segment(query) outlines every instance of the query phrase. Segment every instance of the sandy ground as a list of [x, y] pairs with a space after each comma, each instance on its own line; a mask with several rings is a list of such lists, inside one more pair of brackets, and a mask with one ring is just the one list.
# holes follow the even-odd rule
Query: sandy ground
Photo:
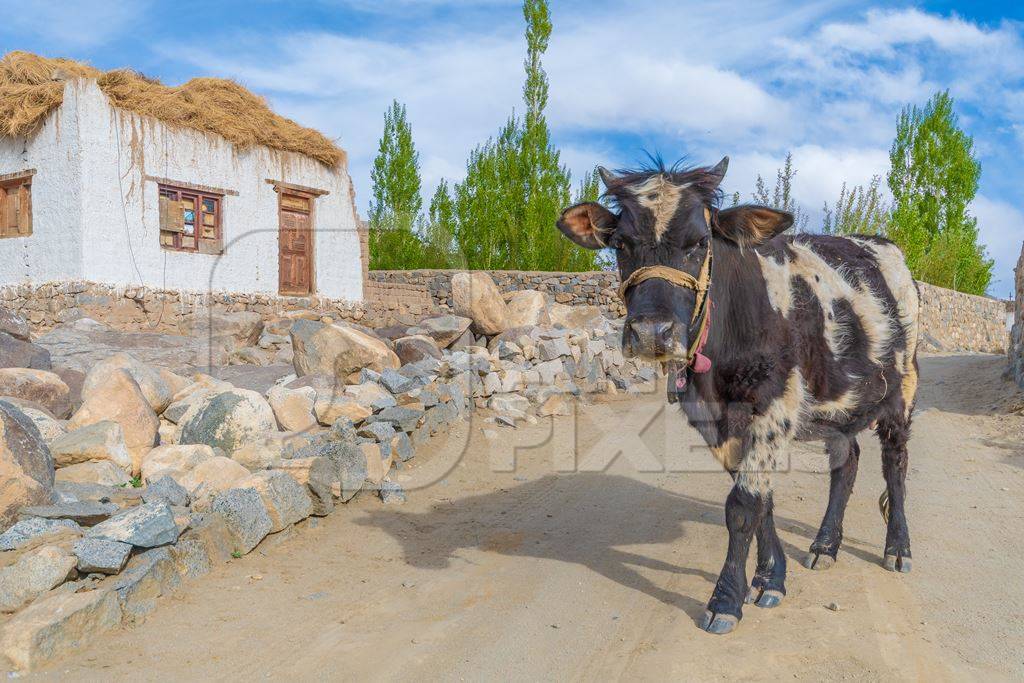
[[827, 496], [826, 460], [815, 443], [796, 447], [789, 472], [777, 478], [776, 515], [789, 561], [788, 596], [774, 611], [748, 607], [739, 629], [730, 636], [710, 636], [695, 627], [723, 561], [726, 541], [722, 505], [731, 483], [675, 412], [664, 413], [662, 394], [583, 407], [577, 416], [509, 431], [475, 420], [431, 447], [400, 475], [411, 490], [408, 504], [386, 507], [367, 495], [328, 518], [306, 523], [164, 599], [144, 625], [98, 638], [89, 649], [54, 666], [38, 678], [178, 680], [270, 679], [275, 680], [894, 680], [1006, 680], [1024, 677], [1024, 440], [1024, 417], [1016, 416], [1012, 386], [1000, 378], [1006, 360], [993, 356], [935, 356], [923, 359], [922, 385], [911, 450], [909, 511], [915, 568], [909, 576], [884, 572], [879, 563], [885, 529], [876, 505], [882, 486], [877, 439], [863, 434], [860, 476], [847, 513], [845, 547], [835, 568], [822, 573], [804, 569], [799, 562], [816, 531]]

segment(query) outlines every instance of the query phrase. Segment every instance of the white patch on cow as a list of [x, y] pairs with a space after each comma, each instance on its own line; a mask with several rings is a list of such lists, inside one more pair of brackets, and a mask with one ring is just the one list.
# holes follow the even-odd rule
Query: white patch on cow
[[897, 308], [895, 314], [906, 333], [907, 339], [906, 350], [901, 354], [897, 354], [896, 369], [903, 376], [911, 370], [919, 335], [919, 325], [920, 305], [919, 294], [911, 273], [906, 265], [903, 253], [896, 245], [879, 243], [854, 237], [850, 239], [872, 252], [886, 283], [896, 302]]
[[780, 264], [772, 256], [765, 256], [757, 253], [770, 305], [784, 317], [788, 317], [792, 304], [792, 291], [791, 287], [789, 263], [785, 261]]
[[771, 474], [779, 469], [793, 436], [797, 433], [806, 406], [806, 387], [799, 369], [795, 368], [787, 379], [783, 394], [772, 402], [764, 413], [752, 418], [750, 447], [740, 464], [736, 480], [737, 485], [756, 495], [765, 496], [772, 490]]
[[869, 342], [867, 357], [872, 363], [879, 363], [883, 352], [893, 335], [893, 322], [888, 314], [882, 301], [866, 284], [854, 284], [854, 278], [841, 267], [833, 268], [806, 244], [793, 242], [791, 246], [795, 256], [790, 265], [791, 277], [801, 276], [822, 304], [826, 342], [834, 356], [842, 355], [848, 346], [848, 331], [835, 319], [834, 306], [837, 301], [844, 299], [850, 303], [854, 313], [859, 319], [864, 332]]
[[846, 417], [855, 408], [860, 404], [860, 396], [858, 392], [851, 389], [835, 399], [828, 401], [816, 401], [811, 407], [811, 411], [815, 417], [833, 421]]
[[682, 191], [690, 184], [676, 185], [667, 180], [662, 174], [655, 174], [641, 183], [630, 186], [629, 190], [641, 206], [651, 211], [655, 221], [653, 226], [655, 241], [660, 241], [677, 209]]

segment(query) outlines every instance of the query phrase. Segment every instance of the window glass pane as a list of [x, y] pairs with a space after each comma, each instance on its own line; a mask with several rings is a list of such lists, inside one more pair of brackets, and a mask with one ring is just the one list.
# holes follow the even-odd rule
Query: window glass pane
[[213, 227], [216, 225], [215, 219], [215, 215], [211, 213], [203, 213], [203, 222], [204, 226]]
[[195, 210], [195, 199], [191, 197], [183, 196], [181, 200], [184, 209], [191, 210]]
[[216, 203], [214, 199], [208, 198], [204, 198], [202, 202], [203, 206], [203, 211], [213, 213], [216, 211]]
[[195, 223], [195, 212], [191, 209], [186, 208], [184, 212], [184, 221], [187, 223]]
[[184, 233], [188, 235], [193, 235], [195, 232], [195, 228], [193, 223], [187, 222], [184, 225]]

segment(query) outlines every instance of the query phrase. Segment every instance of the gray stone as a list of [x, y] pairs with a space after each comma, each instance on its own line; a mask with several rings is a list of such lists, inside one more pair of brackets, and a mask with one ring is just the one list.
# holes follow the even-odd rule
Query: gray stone
[[386, 504], [400, 504], [405, 503], [407, 499], [404, 489], [396, 482], [389, 480], [385, 480], [379, 485], [378, 494], [382, 502]]
[[70, 533], [80, 535], [83, 531], [80, 525], [72, 520], [62, 519], [54, 519], [32, 518], [19, 521], [0, 535], [0, 551], [14, 550], [42, 540], [50, 536]]
[[112, 503], [106, 503], [82, 501], [40, 506], [32, 506], [24, 508], [20, 511], [20, 515], [25, 518], [66, 519], [72, 520], [83, 526], [92, 526], [104, 521], [119, 510], [118, 506]]
[[54, 496], [59, 497], [61, 502], [77, 502], [75, 501], [102, 503], [112, 503], [122, 508], [136, 505], [142, 502], [142, 494], [144, 489], [131, 487], [67, 481], [57, 481], [54, 487]]
[[226, 525], [236, 544], [235, 551], [246, 554], [256, 547], [271, 530], [273, 526], [271, 519], [259, 493], [254, 488], [234, 488], [222, 492], [215, 497], [211, 509], [224, 517]]
[[415, 454], [411, 439], [407, 433], [399, 432], [393, 442], [394, 455], [398, 461], [405, 462], [413, 458]]
[[309, 514], [316, 516], [326, 516], [334, 509], [333, 492], [334, 484], [340, 482], [340, 477], [338, 465], [325, 457], [312, 456], [303, 458], [283, 459], [274, 463], [274, 469], [283, 471], [301, 484], [305, 484], [309, 492], [312, 506]]
[[442, 357], [440, 349], [433, 339], [425, 335], [413, 335], [395, 340], [394, 345], [394, 350], [403, 365], [420, 361], [427, 358], [438, 359]]
[[58, 547], [52, 546], [45, 546], [23, 556], [14, 564], [0, 569], [0, 612], [14, 612], [43, 593], [63, 583], [75, 569], [76, 560], [70, 553]]
[[167, 503], [159, 502], [157, 503], [147, 503], [124, 511], [102, 523], [91, 528], [87, 533], [87, 537], [124, 542], [139, 547], [150, 548], [174, 542], [178, 538], [179, 532], [173, 513]]
[[380, 379], [380, 384], [393, 394], [399, 394], [411, 390], [416, 384], [415, 379], [403, 375], [394, 370], [389, 368], [384, 370], [381, 374]]
[[49, 370], [52, 366], [50, 353], [42, 346], [18, 339], [5, 332], [0, 331], [0, 367], [16, 367]]
[[369, 476], [366, 457], [358, 444], [351, 442], [334, 441], [323, 444], [317, 452], [317, 456], [326, 458], [334, 464], [340, 481], [340, 498], [345, 503], [357, 494]]
[[223, 449], [228, 456], [245, 445], [257, 443], [267, 432], [276, 431], [277, 423], [272, 408], [261, 395], [251, 390], [237, 389], [218, 394], [193, 416], [183, 421], [179, 444], [203, 444]]
[[4, 528], [14, 520], [19, 509], [27, 505], [45, 504], [50, 502], [54, 481], [54, 465], [52, 457], [34, 422], [18, 408], [8, 402], [0, 400], [0, 471], [2, 475], [3, 485], [0, 489], [0, 528]]
[[426, 335], [433, 339], [440, 348], [447, 348], [466, 333], [472, 321], [470, 318], [452, 315], [444, 315], [424, 319], [416, 326], [408, 330], [405, 334], [414, 335]]
[[143, 500], [147, 503], [163, 502], [172, 506], [188, 506], [190, 502], [190, 497], [187, 490], [177, 482], [168, 474], [148, 483], [142, 494]]
[[408, 432], [412, 431], [417, 427], [424, 415], [424, 411], [400, 406], [394, 406], [368, 418], [366, 422], [386, 422], [395, 426], [399, 431]]
[[388, 422], [372, 422], [374, 423], [364, 424], [357, 432], [359, 436], [370, 438], [378, 442], [384, 442], [388, 441], [394, 436], [395, 432], [394, 426]]
[[114, 582], [112, 588], [118, 599], [127, 625], [138, 622], [147, 614], [155, 609], [157, 598], [176, 589], [181, 584], [181, 576], [177, 570], [170, 548], [162, 547], [146, 551], [133, 558], [128, 568], [121, 573]]
[[79, 572], [85, 574], [89, 573], [116, 574], [122, 570], [127, 562], [132, 550], [132, 545], [121, 542], [95, 538], [84, 538], [73, 544], [73, 551], [77, 558], [77, 567]]
[[558, 339], [542, 340], [537, 346], [540, 357], [543, 361], [550, 361], [565, 356], [572, 356], [572, 349], [563, 337]]
[[28, 322], [23, 318], [4, 306], [0, 306], [0, 333], [5, 333], [16, 339], [27, 342], [31, 341], [30, 336], [30, 328]]
[[301, 485], [286, 472], [271, 470], [254, 473], [250, 479], [251, 485], [260, 495], [272, 523], [271, 533], [275, 533], [310, 516], [312, 509], [312, 503], [306, 487]]

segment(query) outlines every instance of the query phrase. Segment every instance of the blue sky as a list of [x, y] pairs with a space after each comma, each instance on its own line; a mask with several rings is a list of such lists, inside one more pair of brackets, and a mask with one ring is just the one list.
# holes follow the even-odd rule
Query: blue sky
[[[798, 169], [795, 192], [816, 227], [824, 200], [833, 201], [842, 183], [865, 183], [875, 174], [885, 174], [897, 113], [905, 103], [924, 103], [935, 90], [949, 88], [957, 100], [962, 125], [973, 135], [983, 169], [980, 193], [972, 208], [997, 270], [989, 293], [1007, 297], [1024, 233], [1020, 186], [1024, 172], [1024, 8], [1017, 2], [876, 2], [765, 0], [761, 2], [618, 2], [552, 1], [554, 32], [545, 63], [551, 81], [550, 124], [564, 160], [577, 176], [594, 165], [628, 166], [643, 158], [644, 150], [713, 164], [725, 153], [733, 159], [724, 189], [749, 195], [758, 173], [771, 177], [789, 149]], [[428, 196], [441, 177], [460, 179], [469, 149], [495, 132], [521, 98], [523, 49], [521, 13], [517, 1], [325, 0], [318, 2], [28, 2], [0, 0], [0, 53], [14, 48], [85, 60], [102, 69], [129, 66], [173, 84], [201, 74], [233, 77], [268, 98], [279, 112], [326, 132], [348, 150], [361, 212], [369, 195], [369, 170], [381, 130], [383, 112], [394, 97], [408, 105]]]

